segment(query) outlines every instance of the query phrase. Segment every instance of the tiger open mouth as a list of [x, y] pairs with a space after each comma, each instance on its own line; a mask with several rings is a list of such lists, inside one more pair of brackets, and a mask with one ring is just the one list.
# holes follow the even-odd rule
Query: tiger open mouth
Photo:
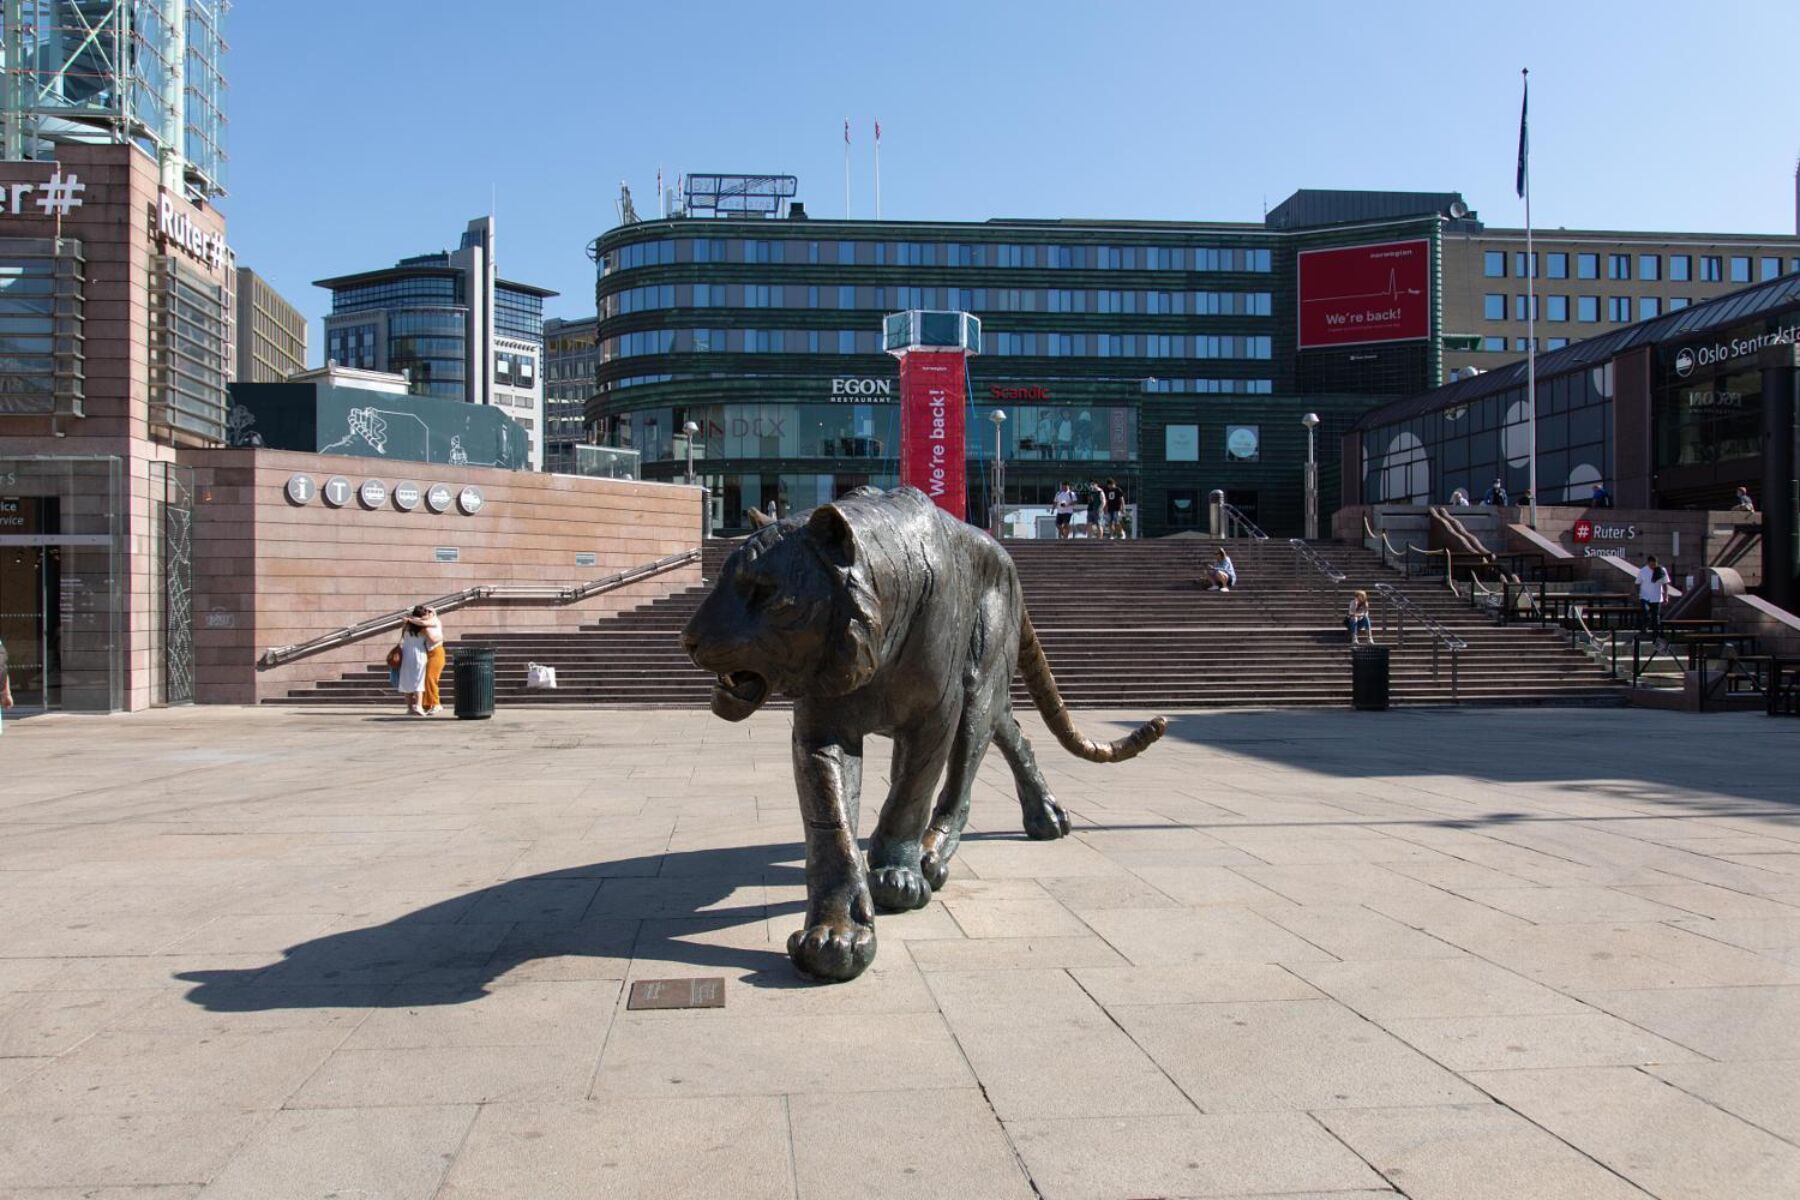
[[741, 721], [756, 711], [768, 697], [770, 689], [767, 678], [753, 672], [737, 671], [720, 675], [712, 695], [711, 708], [716, 716], [731, 721]]

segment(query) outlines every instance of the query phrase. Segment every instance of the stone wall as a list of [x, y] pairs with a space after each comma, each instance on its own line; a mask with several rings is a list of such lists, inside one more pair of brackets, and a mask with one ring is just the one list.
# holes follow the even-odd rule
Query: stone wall
[[[182, 451], [181, 461], [196, 468], [194, 607], [197, 701], [204, 703], [248, 703], [283, 694], [294, 685], [337, 675], [383, 657], [395, 639], [387, 634], [259, 672], [255, 660], [268, 648], [295, 644], [357, 621], [480, 584], [577, 585], [699, 545], [703, 491], [684, 486], [409, 463], [372, 464], [366, 459], [263, 450]], [[572, 628], [698, 582], [697, 564], [569, 606], [514, 602], [480, 603], [445, 615], [448, 635], [499, 629], [538, 630]], [[336, 474], [356, 485], [379, 478], [390, 492], [388, 502], [370, 511], [354, 497], [341, 508], [329, 507], [318, 494], [303, 506], [287, 499], [286, 484], [297, 473], [320, 485]], [[473, 483], [485, 496], [480, 512], [401, 511], [390, 496], [401, 480], [460, 488]], [[457, 550], [455, 562], [439, 561], [439, 548]], [[594, 565], [577, 565], [576, 555], [594, 554]]]

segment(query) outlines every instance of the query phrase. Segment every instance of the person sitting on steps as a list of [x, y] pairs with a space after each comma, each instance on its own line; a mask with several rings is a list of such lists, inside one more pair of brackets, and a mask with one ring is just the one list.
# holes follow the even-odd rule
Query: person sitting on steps
[[1199, 582], [1203, 589], [1216, 589], [1222, 592], [1229, 592], [1237, 581], [1235, 568], [1224, 547], [1220, 546], [1215, 551], [1214, 559], [1203, 571]]

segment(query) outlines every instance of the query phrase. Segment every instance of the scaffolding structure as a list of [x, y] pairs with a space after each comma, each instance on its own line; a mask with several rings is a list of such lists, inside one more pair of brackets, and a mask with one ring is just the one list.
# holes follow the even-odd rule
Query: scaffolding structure
[[231, 0], [0, 0], [0, 155], [9, 160], [51, 158], [59, 144], [137, 143], [159, 158], [165, 186], [202, 199], [225, 193], [227, 107], [224, 26]]

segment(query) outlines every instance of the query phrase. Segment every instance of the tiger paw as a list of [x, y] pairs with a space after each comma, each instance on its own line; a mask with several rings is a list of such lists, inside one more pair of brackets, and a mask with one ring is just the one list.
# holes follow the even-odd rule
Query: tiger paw
[[1031, 840], [1053, 840], [1067, 836], [1071, 827], [1067, 812], [1048, 794], [1035, 802], [1027, 800], [1022, 802], [1022, 810], [1024, 831]]
[[885, 866], [871, 869], [868, 875], [869, 890], [878, 908], [888, 911], [908, 911], [921, 908], [929, 902], [933, 892], [933, 886], [921, 872], [907, 867]]
[[795, 931], [788, 940], [788, 954], [797, 969], [805, 976], [825, 982], [842, 982], [854, 979], [872, 963], [876, 950], [874, 926], [847, 922], [826, 921]]

